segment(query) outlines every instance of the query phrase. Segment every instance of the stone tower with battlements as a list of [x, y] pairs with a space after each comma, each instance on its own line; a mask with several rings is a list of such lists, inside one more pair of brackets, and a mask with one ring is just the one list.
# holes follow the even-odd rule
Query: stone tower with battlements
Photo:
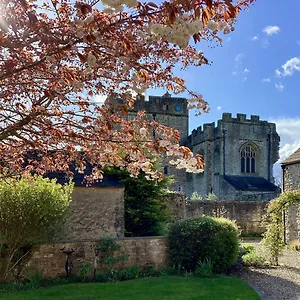
[[[181, 144], [186, 143], [188, 135], [188, 115], [187, 102], [186, 98], [180, 98], [172, 97], [168, 92], [161, 96], [149, 96], [149, 100], [145, 100], [145, 96], [141, 96], [135, 101], [134, 108], [129, 111], [128, 118], [135, 117], [138, 111], [145, 111], [148, 121], [154, 120], [163, 125], [177, 129], [181, 134]], [[187, 179], [187, 175], [185, 171], [176, 169], [168, 163], [168, 160], [165, 156], [162, 161], [163, 172], [165, 176], [174, 176], [174, 183], [169, 188], [172, 190], [186, 193]], [[113, 96], [107, 99], [110, 103], [121, 104], [123, 103], [121, 99], [116, 98]]]
[[[199, 174], [189, 174], [182, 170], [178, 170], [168, 164], [166, 157], [162, 160], [164, 176], [173, 175], [175, 182], [169, 189], [184, 192], [189, 198], [195, 191], [204, 198], [210, 193], [214, 193], [219, 199], [226, 200], [271, 200], [279, 194], [279, 188], [274, 185], [273, 172], [273, 164], [279, 159], [279, 143], [280, 139], [277, 133], [275, 124], [260, 120], [259, 116], [252, 116], [248, 120], [245, 114], [237, 114], [236, 119], [229, 113], [223, 113], [222, 119], [216, 123], [205, 124], [193, 130], [191, 135], [188, 135], [188, 119], [187, 100], [183, 98], [173, 98], [168, 92], [162, 96], [150, 96], [148, 102], [142, 96], [135, 102], [135, 106], [129, 113], [129, 118], [136, 115], [137, 111], [146, 111], [148, 120], [155, 120], [161, 124], [178, 129], [181, 134], [181, 144], [187, 146], [196, 154], [200, 154], [204, 157], [205, 165], [204, 172]], [[114, 98], [114, 102], [119, 101]]]
[[187, 196], [191, 195], [194, 191], [203, 196], [213, 192], [219, 199], [226, 200], [270, 200], [277, 196], [279, 189], [274, 185], [273, 170], [273, 164], [279, 159], [279, 137], [276, 131], [276, 124], [265, 121], [261, 121], [258, 116], [252, 116], [248, 120], [245, 114], [238, 114], [234, 119], [230, 113], [224, 113], [221, 120], [216, 123], [205, 124], [192, 131], [192, 134], [188, 138], [186, 144], [196, 153], [203, 155], [205, 163], [205, 168], [203, 173], [189, 175], [187, 181]]

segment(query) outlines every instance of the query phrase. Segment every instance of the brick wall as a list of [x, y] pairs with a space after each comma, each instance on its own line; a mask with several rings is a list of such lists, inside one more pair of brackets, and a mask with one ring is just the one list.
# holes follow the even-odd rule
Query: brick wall
[[[94, 250], [96, 246], [100, 244], [100, 240], [88, 240], [86, 241], [77, 241], [63, 242], [49, 243], [41, 245], [37, 245], [33, 248], [32, 255], [25, 267], [24, 274], [34, 274], [38, 270], [44, 278], [51, 278], [65, 275], [64, 267], [66, 259], [66, 255], [59, 250], [65, 246], [65, 249], [76, 248], [77, 250], [72, 254], [73, 272], [75, 275], [81, 262], [90, 262], [94, 266], [95, 258]], [[126, 255], [128, 259], [117, 264], [116, 269], [128, 267], [137, 264], [139, 264], [142, 268], [148, 265], [152, 265], [157, 269], [161, 269], [168, 266], [169, 258], [167, 248], [167, 237], [150, 237], [148, 238], [129, 238], [115, 239], [120, 246], [120, 251], [115, 254], [118, 255]], [[102, 263], [101, 260], [97, 260], [97, 272], [103, 271], [106, 266]]]

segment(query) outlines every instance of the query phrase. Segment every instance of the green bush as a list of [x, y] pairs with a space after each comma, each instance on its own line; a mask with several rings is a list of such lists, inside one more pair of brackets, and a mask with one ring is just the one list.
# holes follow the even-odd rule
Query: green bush
[[242, 261], [244, 265], [248, 266], [252, 266], [256, 267], [265, 265], [266, 263], [266, 259], [263, 255], [257, 254], [257, 253], [253, 251], [253, 252], [248, 253], [242, 256]]
[[140, 266], [138, 265], [134, 265], [125, 269], [122, 269], [119, 271], [117, 273], [116, 279], [120, 281], [124, 281], [129, 280], [136, 279], [140, 277]]
[[11, 272], [16, 270], [21, 263], [23, 258], [29, 253], [31, 244], [46, 240], [57, 230], [57, 226], [69, 205], [73, 188], [73, 184], [69, 184], [64, 186], [57, 184], [55, 180], [51, 180], [37, 176], [25, 176], [18, 178], [12, 178], [0, 181], [0, 263], [0, 281], [4, 281]]
[[187, 271], [195, 271], [198, 262], [208, 259], [211, 261], [214, 273], [221, 273], [229, 269], [237, 260], [239, 247], [239, 232], [235, 223], [227, 219], [204, 216], [202, 217], [190, 218], [174, 224], [170, 227], [169, 238], [169, 246], [172, 260], [175, 266], [182, 268]]
[[250, 253], [255, 252], [255, 250], [254, 246], [249, 244], [244, 244], [246, 245], [241, 246], [239, 250], [240, 253], [238, 254], [243, 255]]
[[201, 262], [201, 261], [199, 262], [197, 267], [194, 273], [195, 276], [202, 277], [209, 277], [213, 275], [213, 269], [212, 264], [210, 260], [211, 259], [205, 259], [205, 261]]

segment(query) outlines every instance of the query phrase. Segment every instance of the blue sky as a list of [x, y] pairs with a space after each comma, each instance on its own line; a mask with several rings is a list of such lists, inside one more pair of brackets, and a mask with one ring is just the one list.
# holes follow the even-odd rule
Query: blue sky
[[[207, 58], [214, 63], [210, 66], [204, 66], [197, 68], [192, 68], [180, 75], [186, 79], [189, 88], [202, 94], [209, 103], [211, 109], [209, 113], [196, 117], [191, 114], [190, 121], [190, 131], [200, 125], [220, 119], [223, 112], [231, 112], [234, 116], [238, 113], [242, 113], [259, 115], [264, 120], [268, 120], [276, 123], [278, 131], [281, 137], [281, 147], [280, 151], [281, 161], [300, 147], [300, 106], [299, 101], [300, 79], [300, 35], [296, 21], [300, 10], [300, 0], [286, 0], [282, 2], [271, 0], [258, 0], [249, 10], [240, 14], [234, 32], [223, 36], [223, 47], [210, 43], [200, 43], [197, 48], [203, 50]], [[147, 94], [160, 94], [152, 91]]]
[[[198, 126], [215, 121], [221, 118], [223, 112], [231, 112], [234, 117], [238, 113], [245, 113], [248, 117], [252, 114], [259, 115], [262, 120], [267, 120], [276, 123], [278, 132], [281, 138], [280, 158], [279, 163], [300, 147], [300, 106], [299, 102], [300, 78], [300, 35], [296, 21], [300, 10], [300, 0], [294, 0], [277, 1], [271, 0], [258, 0], [255, 4], [251, 6], [249, 10], [241, 12], [236, 23], [234, 32], [223, 36], [223, 45], [217, 47], [215, 43], [201, 42], [196, 46], [199, 50], [203, 50], [207, 58], [214, 63], [209, 66], [204, 66], [193, 68], [178, 74], [186, 80], [188, 88], [202, 94], [210, 107], [210, 112], [197, 117], [191, 112], [189, 127], [190, 131]], [[162, 90], [148, 90], [146, 95], [161, 95], [166, 92]], [[280, 173], [278, 163], [274, 170], [278, 178]], [[184, 97], [188, 94], [182, 94], [177, 96]]]

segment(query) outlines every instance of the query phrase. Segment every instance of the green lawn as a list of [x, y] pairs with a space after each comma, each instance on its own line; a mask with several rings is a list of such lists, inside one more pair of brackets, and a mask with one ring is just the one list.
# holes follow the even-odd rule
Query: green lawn
[[171, 300], [194, 300], [198, 299], [213, 300], [260, 300], [260, 298], [253, 289], [241, 280], [231, 277], [202, 278], [190, 277], [175, 277], [167, 277], [140, 279], [123, 282], [113, 283], [90, 283], [68, 284], [55, 286], [47, 288], [43, 288], [9, 294], [0, 294], [0, 299], [15, 300], [42, 300], [46, 299], [79, 300], [92, 300], [96, 299], [115, 300]]

